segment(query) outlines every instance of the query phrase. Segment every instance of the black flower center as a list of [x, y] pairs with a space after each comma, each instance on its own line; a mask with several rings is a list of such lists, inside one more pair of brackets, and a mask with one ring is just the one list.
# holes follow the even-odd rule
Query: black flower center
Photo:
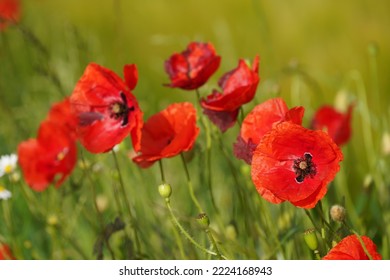
[[303, 157], [299, 158], [295, 160], [294, 161], [293, 169], [294, 169], [296, 175], [295, 179], [297, 183], [302, 183], [307, 176], [311, 178], [315, 176], [317, 172], [315, 163], [312, 160], [313, 156], [309, 153], [304, 153]]
[[134, 107], [128, 107], [127, 103], [127, 99], [124, 93], [122, 91], [120, 94], [122, 101], [123, 102], [116, 102], [110, 105], [110, 113], [111, 111], [110, 117], [113, 118], [118, 119], [122, 119], [122, 123], [121, 126], [124, 126], [128, 124], [129, 117], [129, 113], [134, 110]]

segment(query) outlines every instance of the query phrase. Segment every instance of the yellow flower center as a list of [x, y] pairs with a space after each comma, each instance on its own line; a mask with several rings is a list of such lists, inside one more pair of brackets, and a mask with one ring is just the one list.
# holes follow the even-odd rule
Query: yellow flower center
[[5, 166], [4, 171], [6, 174], [7, 174], [11, 173], [13, 169], [12, 167], [13, 166], [9, 164]]

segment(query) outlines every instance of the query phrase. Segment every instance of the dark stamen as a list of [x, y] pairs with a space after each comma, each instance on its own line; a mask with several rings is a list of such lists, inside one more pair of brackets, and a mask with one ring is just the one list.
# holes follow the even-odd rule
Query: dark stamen
[[311, 179], [315, 176], [317, 172], [315, 163], [312, 160], [312, 155], [309, 153], [304, 153], [304, 156], [295, 160], [294, 161], [293, 169], [294, 169], [296, 175], [295, 179], [297, 183], [302, 183], [308, 175]]
[[134, 106], [130, 107], [128, 107], [127, 103], [127, 99], [125, 94], [123, 93], [125, 92], [120, 92], [120, 96], [122, 100], [122, 102], [119, 102], [112, 104], [110, 109], [111, 111], [111, 117], [117, 119], [118, 119], [122, 118], [122, 122], [121, 126], [125, 126], [128, 124], [129, 120], [129, 113], [135, 110]]

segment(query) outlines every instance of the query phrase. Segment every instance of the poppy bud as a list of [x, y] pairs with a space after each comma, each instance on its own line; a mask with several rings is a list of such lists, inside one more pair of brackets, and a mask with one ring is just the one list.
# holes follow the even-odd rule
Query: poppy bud
[[172, 191], [172, 189], [170, 185], [165, 183], [164, 183], [160, 185], [159, 184], [158, 189], [160, 196], [166, 199], [169, 199], [171, 195]]
[[236, 240], [237, 238], [238, 233], [237, 230], [236, 226], [234, 222], [230, 223], [230, 224], [226, 226], [225, 233], [226, 237], [230, 240]]
[[107, 197], [106, 196], [101, 194], [102, 195], [97, 195], [96, 200], [96, 204], [99, 212], [104, 212], [108, 207], [109, 202]]
[[315, 230], [316, 229], [312, 228], [307, 230], [304, 232], [304, 238], [305, 242], [309, 248], [310, 249], [313, 251], [317, 250], [318, 246], [318, 242]]
[[241, 173], [245, 176], [250, 176], [251, 172], [250, 165], [244, 164], [242, 165], [241, 165], [240, 169]]
[[383, 155], [390, 155], [390, 134], [389, 132], [385, 132], [382, 137], [382, 151]]
[[330, 210], [330, 215], [333, 221], [339, 222], [343, 222], [345, 218], [346, 215], [346, 211], [344, 207], [339, 205], [333, 205]]
[[210, 223], [209, 219], [206, 213], [200, 213], [197, 217], [197, 221], [200, 226], [205, 230], [209, 228]]
[[51, 226], [56, 226], [58, 223], [58, 217], [54, 214], [52, 214], [48, 216], [47, 219], [47, 224]]

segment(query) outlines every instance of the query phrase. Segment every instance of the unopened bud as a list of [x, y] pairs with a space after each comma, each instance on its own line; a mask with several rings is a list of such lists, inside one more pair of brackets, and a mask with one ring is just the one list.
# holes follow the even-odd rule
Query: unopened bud
[[96, 205], [98, 209], [99, 212], [104, 212], [108, 207], [109, 201], [106, 195], [100, 194], [101, 195], [97, 195], [96, 200]]
[[343, 222], [345, 218], [346, 215], [346, 211], [344, 207], [339, 205], [333, 205], [330, 210], [330, 215], [333, 221], [339, 222]]
[[237, 238], [238, 232], [237, 234], [237, 229], [234, 222], [226, 226], [225, 232], [226, 237], [230, 240], [236, 240]]
[[387, 156], [388, 155], [390, 155], [390, 134], [389, 132], [385, 132], [382, 136], [382, 153]]
[[158, 190], [161, 197], [166, 198], [164, 199], [170, 198], [172, 191], [172, 189], [170, 185], [166, 183], [165, 183], [158, 185]]
[[209, 227], [210, 223], [209, 219], [206, 213], [202, 213], [198, 215], [197, 218], [198, 223], [203, 229], [207, 229]]
[[51, 226], [56, 226], [58, 223], [58, 217], [54, 214], [50, 214], [47, 218], [47, 224]]
[[318, 246], [318, 242], [316, 233], [314, 228], [313, 228], [306, 230], [304, 233], [304, 239], [307, 245], [312, 251], [317, 250]]

